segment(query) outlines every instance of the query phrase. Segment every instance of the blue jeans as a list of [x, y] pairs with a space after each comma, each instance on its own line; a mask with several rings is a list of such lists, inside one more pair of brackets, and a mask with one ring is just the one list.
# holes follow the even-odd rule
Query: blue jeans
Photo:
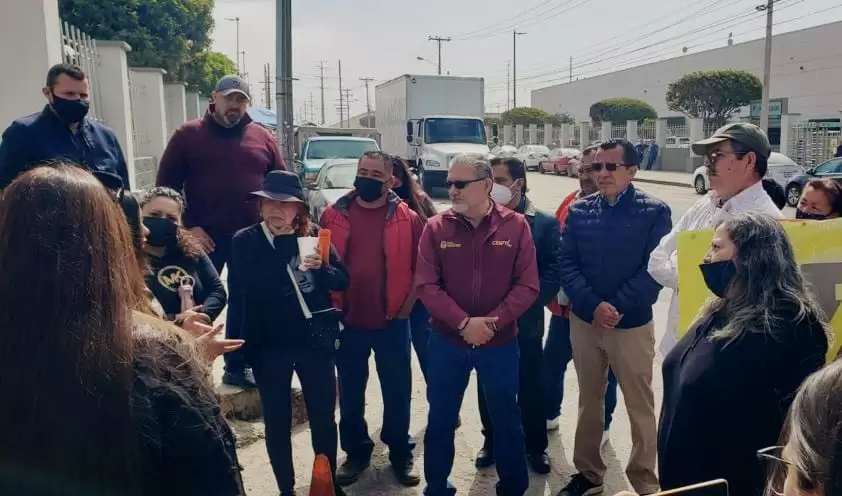
[[426, 370], [431, 328], [429, 320], [430, 316], [426, 308], [419, 299], [415, 304], [412, 310], [409, 321], [412, 342], [421, 370], [426, 382], [427, 374]]
[[455, 455], [454, 436], [458, 416], [472, 369], [476, 369], [478, 381], [482, 386], [494, 430], [493, 442], [498, 476], [497, 495], [520, 496], [528, 489], [529, 481], [520, 411], [517, 400], [519, 384], [518, 370], [519, 364], [519, 350], [517, 340], [496, 348], [471, 348], [457, 345], [433, 330], [430, 340], [430, 346], [427, 391], [429, 406], [429, 414], [425, 440], [424, 472], [427, 485], [424, 494], [428, 496], [453, 495], [456, 490], [448, 481]]
[[373, 351], [378, 376], [381, 384], [384, 409], [381, 439], [389, 448], [389, 458], [394, 465], [399, 466], [411, 460], [415, 442], [409, 434], [411, 389], [410, 337], [408, 320], [391, 320], [384, 330], [360, 330], [346, 326], [341, 333], [341, 344], [336, 358], [340, 392], [340, 417], [339, 432], [341, 446], [349, 458], [370, 459], [374, 444], [370, 437], [365, 419], [365, 402], [366, 388], [369, 376], [369, 357]]
[[[545, 379], [546, 417], [548, 421], [560, 417], [564, 390], [564, 376], [568, 365], [572, 359], [572, 348], [570, 340], [570, 322], [568, 318], [553, 315], [550, 321], [548, 336], [544, 347], [545, 373]], [[617, 379], [609, 368], [608, 386], [605, 393], [604, 430], [609, 429], [617, 403]]]

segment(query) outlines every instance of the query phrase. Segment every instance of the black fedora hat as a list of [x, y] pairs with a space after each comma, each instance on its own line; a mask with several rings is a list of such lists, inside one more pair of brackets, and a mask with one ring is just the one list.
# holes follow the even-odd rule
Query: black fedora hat
[[263, 182], [263, 190], [252, 192], [252, 195], [272, 200], [281, 201], [305, 202], [305, 198], [303, 188], [299, 177], [294, 173], [286, 171], [277, 170], [273, 170], [266, 175]]

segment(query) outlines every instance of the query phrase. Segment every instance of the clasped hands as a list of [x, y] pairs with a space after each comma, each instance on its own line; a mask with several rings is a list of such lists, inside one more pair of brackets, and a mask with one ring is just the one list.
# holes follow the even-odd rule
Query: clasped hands
[[623, 317], [614, 306], [607, 302], [601, 302], [595, 310], [594, 313], [593, 325], [598, 327], [607, 328], [615, 328], [622, 318]]
[[473, 346], [481, 346], [489, 342], [494, 336], [497, 330], [497, 323], [500, 317], [470, 317], [461, 332], [462, 338], [469, 344]]

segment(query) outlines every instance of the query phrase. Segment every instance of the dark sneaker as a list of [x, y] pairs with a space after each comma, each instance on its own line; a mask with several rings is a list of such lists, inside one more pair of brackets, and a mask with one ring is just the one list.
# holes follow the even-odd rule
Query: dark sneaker
[[591, 482], [582, 474], [575, 474], [567, 485], [560, 492], [557, 496], [587, 496], [601, 494], [604, 489], [602, 485], [598, 485]]
[[528, 463], [532, 470], [538, 474], [548, 474], [551, 470], [551, 466], [549, 457], [547, 453], [543, 452], [538, 454], [528, 454], [527, 459]]
[[241, 388], [247, 390], [252, 390], [257, 388], [257, 386], [251, 369], [246, 369], [239, 372], [232, 372], [226, 371], [223, 376], [222, 383], [228, 385]]
[[414, 460], [410, 460], [406, 462], [398, 464], [393, 464], [392, 468], [399, 483], [406, 487], [414, 487], [419, 485], [421, 481], [421, 477], [414, 468]]
[[369, 458], [362, 459], [349, 457], [345, 461], [338, 469], [335, 478], [337, 484], [341, 486], [346, 486], [352, 484], [357, 481], [363, 471], [368, 468], [370, 462]]
[[477, 469], [484, 469], [493, 466], [495, 463], [494, 449], [487, 445], [478, 451], [476, 456], [475, 465]]

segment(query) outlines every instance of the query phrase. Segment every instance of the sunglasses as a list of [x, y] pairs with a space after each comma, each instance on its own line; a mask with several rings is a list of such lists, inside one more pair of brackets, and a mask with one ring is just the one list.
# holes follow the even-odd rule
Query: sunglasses
[[446, 181], [446, 185], [447, 189], [454, 188], [461, 190], [466, 188], [469, 184], [478, 182], [482, 181], [487, 178], [479, 178], [471, 180], [458, 180], [452, 181], [450, 180]]
[[630, 167], [634, 166], [629, 164], [607, 163], [600, 163], [596, 162], [591, 164], [592, 170], [596, 172], [601, 172], [603, 168], [608, 172], [612, 172], [616, 171], [620, 167]]

